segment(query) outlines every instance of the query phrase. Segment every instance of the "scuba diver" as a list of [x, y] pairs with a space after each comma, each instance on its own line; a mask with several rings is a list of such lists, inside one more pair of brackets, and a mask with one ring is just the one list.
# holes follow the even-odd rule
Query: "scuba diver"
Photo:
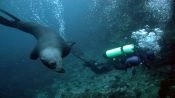
[[[132, 32], [131, 38], [135, 40], [134, 44], [130, 44], [119, 47], [114, 48], [106, 51], [105, 52], [103, 56], [106, 58], [105, 62], [99, 63], [93, 60], [88, 60], [82, 55], [75, 55], [76, 57], [81, 58], [81, 59], [86, 65], [88, 67], [95, 73], [102, 74], [110, 71], [114, 69], [125, 70], [126, 70], [129, 68], [135, 68], [135, 66], [142, 65], [146, 66], [144, 67], [148, 69], [149, 69], [154, 66], [150, 66], [148, 65], [153, 65], [153, 63], [156, 63], [161, 62], [156, 60], [155, 58], [159, 55], [155, 55], [160, 51], [161, 46], [160, 48], [159, 41], [160, 41], [163, 34], [163, 32], [160, 28], [156, 28], [152, 29], [147, 24], [144, 28], [134, 32]], [[158, 64], [154, 64], [156, 65]]]
[[73, 52], [71, 53], [76, 57], [80, 59], [80, 60], [84, 62], [84, 65], [91, 69], [95, 74], [102, 74], [106, 73], [115, 69], [118, 70], [127, 70], [128, 68], [132, 68], [141, 64], [144, 65], [145, 65], [145, 67], [149, 69], [150, 68], [149, 63], [153, 61], [155, 56], [154, 53], [148, 50], [140, 50], [140, 49], [135, 47], [133, 44], [128, 44], [130, 45], [125, 45], [125, 46], [112, 49], [106, 51], [103, 56], [107, 59], [106, 60], [105, 62], [97, 62], [97, 60], [91, 60], [87, 59], [83, 53], [82, 54], [81, 50], [77, 51], [74, 51], [79, 49], [72, 49]]

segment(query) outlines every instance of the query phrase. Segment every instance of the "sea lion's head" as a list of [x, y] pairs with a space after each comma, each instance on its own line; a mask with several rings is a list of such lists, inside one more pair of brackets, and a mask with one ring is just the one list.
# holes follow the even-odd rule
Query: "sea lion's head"
[[41, 50], [40, 57], [40, 58], [43, 64], [47, 66], [49, 68], [56, 71], [56, 72], [60, 73], [64, 73], [65, 71], [63, 68], [62, 58], [61, 53], [58, 49], [54, 48], [48, 48], [44, 49], [42, 52]]

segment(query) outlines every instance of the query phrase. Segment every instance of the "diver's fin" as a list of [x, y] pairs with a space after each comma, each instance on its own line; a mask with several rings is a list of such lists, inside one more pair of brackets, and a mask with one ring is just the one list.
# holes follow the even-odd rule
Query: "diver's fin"
[[39, 57], [38, 54], [37, 48], [35, 47], [30, 55], [30, 59], [35, 60]]
[[15, 22], [19, 22], [21, 20], [19, 19], [13, 15], [1, 9], [0, 8], [0, 12], [1, 12], [14, 19]]

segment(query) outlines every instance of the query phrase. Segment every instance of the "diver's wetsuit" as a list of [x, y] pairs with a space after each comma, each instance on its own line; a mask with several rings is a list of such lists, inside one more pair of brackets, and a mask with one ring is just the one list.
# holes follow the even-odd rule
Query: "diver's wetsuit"
[[[103, 74], [112, 70], [113, 70], [112, 65], [110, 68], [109, 64], [105, 63], [98, 63], [97, 65], [95, 60], [89, 60], [84, 57], [85, 56], [81, 54], [81, 56], [78, 52], [78, 54], [74, 51], [71, 53], [76, 57], [80, 59], [82, 61], [83, 61], [85, 66], [89, 68], [96, 74]], [[97, 67], [99, 66], [102, 68]]]

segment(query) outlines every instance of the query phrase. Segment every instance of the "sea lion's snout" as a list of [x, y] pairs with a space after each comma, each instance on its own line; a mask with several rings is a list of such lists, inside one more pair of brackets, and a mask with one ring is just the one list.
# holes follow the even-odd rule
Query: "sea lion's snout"
[[50, 69], [51, 69], [57, 72], [58, 73], [65, 73], [65, 71], [62, 64], [62, 60], [60, 59], [57, 60], [57, 61], [49, 59], [41, 59], [42, 63], [47, 67]]
[[62, 66], [59, 65], [58, 66], [56, 62], [52, 62], [42, 61], [44, 65], [50, 69], [54, 70], [58, 73], [65, 73], [64, 67], [63, 69]]
[[44, 65], [50, 69], [51, 69], [59, 73], [65, 73], [65, 69], [64, 71], [63, 66], [62, 59], [60, 51], [56, 50], [58, 49], [52, 48], [49, 48], [45, 49], [41, 52], [40, 57], [41, 60]]
[[53, 63], [50, 63], [46, 66], [51, 69], [55, 69], [56, 67], [56, 62], [51, 62]]
[[55, 69], [56, 67], [56, 62], [50, 62], [46, 60], [41, 60], [44, 65], [50, 69]]

